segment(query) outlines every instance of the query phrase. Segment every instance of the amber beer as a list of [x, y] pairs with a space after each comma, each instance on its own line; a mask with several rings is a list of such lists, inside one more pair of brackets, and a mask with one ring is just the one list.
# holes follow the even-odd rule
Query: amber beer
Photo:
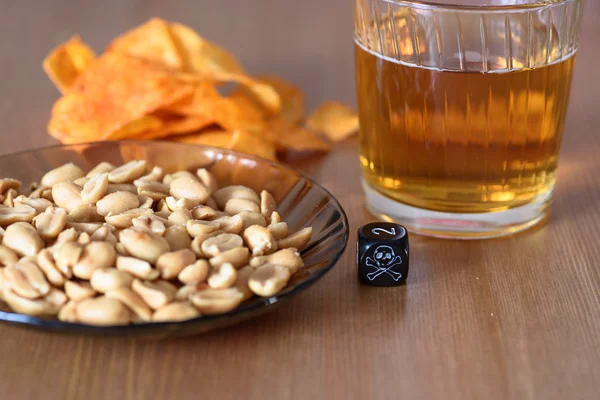
[[362, 168], [367, 182], [381, 193], [402, 203], [430, 210], [462, 213], [500, 211], [527, 203], [553, 186], [568, 100], [575, 57], [570, 57], [556, 63], [537, 68], [505, 72], [455, 72], [403, 64], [368, 50], [357, 43], [355, 47], [358, 95], [361, 125], [360, 151]]

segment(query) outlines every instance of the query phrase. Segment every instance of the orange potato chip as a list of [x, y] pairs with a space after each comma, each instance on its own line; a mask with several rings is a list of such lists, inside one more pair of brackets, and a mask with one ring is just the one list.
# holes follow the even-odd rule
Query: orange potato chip
[[169, 67], [178, 68], [182, 68], [183, 62], [175, 43], [169, 31], [169, 27], [167, 22], [159, 18], [152, 18], [144, 24], [130, 30], [112, 41], [107, 47], [106, 52], [120, 52], [142, 58], [162, 63]]
[[173, 138], [168, 138], [173, 141], [193, 144], [204, 145], [223, 148], [229, 148], [233, 137], [233, 133], [219, 129], [207, 129], [196, 133], [172, 137]]
[[75, 141], [80, 142], [105, 139], [113, 132], [142, 117], [164, 106], [175, 102], [193, 92], [194, 84], [178, 79], [176, 72], [159, 64], [117, 53], [109, 53], [104, 55], [82, 72], [73, 85], [71, 90], [55, 103], [48, 129], [52, 136], [57, 137], [67, 136]]
[[96, 58], [95, 52], [82, 41], [78, 35], [72, 36], [68, 41], [55, 48], [43, 61], [43, 68], [51, 80], [62, 93], [66, 93], [73, 84], [82, 71], [86, 69]]
[[[296, 124], [300, 123], [304, 116], [305, 110], [305, 102], [304, 95], [300, 88], [293, 84], [280, 78], [272, 76], [262, 76], [257, 78], [260, 82], [268, 85], [278, 93], [281, 105], [278, 117], [291, 123]], [[251, 91], [247, 90], [246, 86], [240, 85], [233, 91], [232, 96], [246, 96], [250, 98], [260, 106], [263, 102], [259, 101]], [[270, 109], [265, 109], [265, 113], [270, 113]]]
[[169, 26], [169, 31], [174, 42], [183, 58], [183, 67], [187, 70], [193, 72], [206, 73], [223, 72], [241, 74], [245, 73], [243, 68], [234, 56], [225, 49], [201, 37], [193, 30], [185, 25], [178, 23], [171, 23]]
[[225, 129], [231, 131], [238, 129], [254, 132], [258, 132], [264, 130], [265, 122], [262, 113], [248, 99], [242, 98], [236, 98], [222, 97], [210, 81], [204, 81], [197, 84], [193, 94], [175, 103], [164, 107], [164, 110], [184, 115], [209, 116], [216, 123]]
[[269, 122], [264, 130], [260, 135], [266, 139], [274, 143], [279, 151], [293, 150], [296, 151], [328, 151], [331, 147], [329, 143], [319, 137], [316, 133], [309, 130], [290, 123], [281, 119], [277, 119]]
[[359, 130], [359, 120], [358, 116], [352, 109], [345, 105], [338, 102], [327, 102], [320, 105], [308, 118], [306, 123], [307, 127], [313, 130], [324, 133], [331, 141], [341, 141], [351, 136]]
[[146, 115], [131, 122], [111, 133], [105, 138], [108, 140], [113, 140], [130, 139], [135, 137], [147, 131], [156, 131], [160, 129], [163, 125], [163, 121], [159, 118], [154, 116]]
[[173, 135], [178, 135], [185, 134], [202, 129], [214, 123], [213, 119], [203, 116], [187, 116], [183, 117], [177, 117], [163, 118], [161, 125], [158, 129], [151, 129], [135, 137], [135, 139], [146, 140], [152, 140], [161, 139]]
[[276, 160], [276, 150], [275, 146], [272, 142], [248, 133], [239, 130], [234, 132], [233, 137], [229, 145], [229, 149], [241, 152], [258, 156], [272, 160]]

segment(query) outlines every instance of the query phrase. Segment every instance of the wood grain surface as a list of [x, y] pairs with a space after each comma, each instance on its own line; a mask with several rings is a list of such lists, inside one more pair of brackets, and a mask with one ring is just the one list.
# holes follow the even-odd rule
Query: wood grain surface
[[[352, 232], [350, 247], [338, 265], [312, 289], [275, 312], [239, 326], [201, 336], [162, 341], [61, 336], [0, 326], [0, 399], [247, 399], [595, 399], [600, 398], [600, 156], [600, 23], [600, 0], [589, 0], [587, 8], [560, 165], [552, 218], [547, 225], [505, 240], [461, 242], [412, 237], [411, 272], [407, 286], [382, 290], [358, 285], [353, 255], [356, 228], [373, 219], [366, 211], [360, 187], [356, 142], [346, 142], [324, 157], [295, 160], [293, 164], [325, 185], [340, 201], [349, 215]], [[41, 70], [41, 61], [49, 49], [76, 32], [99, 50], [116, 35], [154, 15], [183, 22], [234, 51], [251, 72], [280, 74], [306, 88], [309, 107], [327, 99], [338, 99], [355, 104], [352, 40], [352, 2], [340, 0], [322, 1], [241, 0], [229, 1], [44, 1], [3, 2], [0, 17], [0, 155], [53, 143], [44, 131], [51, 107], [58, 94]]]

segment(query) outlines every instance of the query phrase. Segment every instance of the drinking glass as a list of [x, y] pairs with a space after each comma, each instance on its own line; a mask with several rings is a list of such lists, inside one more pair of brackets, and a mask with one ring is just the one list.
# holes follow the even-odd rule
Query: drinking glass
[[526, 229], [546, 219], [555, 182], [558, 157], [564, 126], [583, 10], [583, 0], [453, 0], [421, 1], [399, 0], [355, 0], [355, 57], [360, 126], [360, 158], [363, 174], [363, 185], [369, 210], [381, 219], [398, 221], [412, 231], [438, 237], [477, 238], [503, 236]]

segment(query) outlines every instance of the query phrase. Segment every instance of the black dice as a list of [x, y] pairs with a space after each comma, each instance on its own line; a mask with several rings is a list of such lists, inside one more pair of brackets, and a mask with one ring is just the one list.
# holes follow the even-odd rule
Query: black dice
[[409, 244], [407, 231], [403, 226], [392, 223], [377, 222], [362, 226], [358, 231], [357, 253], [358, 275], [362, 283], [375, 286], [396, 286], [405, 282], [408, 274], [409, 266]]

